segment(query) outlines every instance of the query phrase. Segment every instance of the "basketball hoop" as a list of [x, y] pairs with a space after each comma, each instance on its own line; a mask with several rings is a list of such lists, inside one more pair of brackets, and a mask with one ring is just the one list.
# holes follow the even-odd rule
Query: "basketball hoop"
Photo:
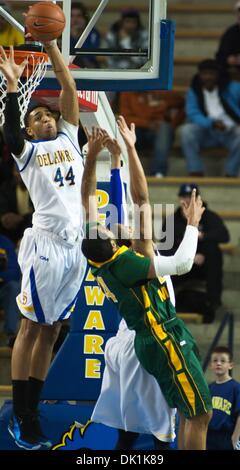
[[[48, 56], [46, 53], [37, 51], [23, 50], [14, 50], [14, 58], [16, 63], [19, 64], [25, 59], [28, 58], [28, 63], [25, 68], [22, 75], [18, 81], [18, 100], [20, 112], [20, 119], [21, 127], [24, 128], [24, 117], [26, 113], [32, 94], [40, 83], [44, 76], [47, 68]], [[4, 119], [5, 100], [7, 92], [7, 82], [5, 77], [0, 71], [0, 126], [4, 125], [5, 117]], [[7, 57], [9, 54], [9, 50], [5, 50]]]

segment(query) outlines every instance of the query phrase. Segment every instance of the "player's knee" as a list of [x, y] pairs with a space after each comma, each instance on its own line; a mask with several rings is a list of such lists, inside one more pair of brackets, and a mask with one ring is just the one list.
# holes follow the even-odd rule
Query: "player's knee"
[[205, 417], [206, 421], [207, 426], [208, 425], [212, 417], [212, 411], [211, 410], [206, 413], [206, 419]]
[[209, 412], [205, 413], [202, 415], [197, 416], [193, 418], [192, 419], [196, 425], [196, 426], [203, 427], [207, 427], [209, 422], [211, 419], [212, 415], [212, 411], [207, 411]]
[[181, 136], [182, 142], [187, 142], [191, 141], [197, 137], [199, 133], [199, 126], [192, 123], [187, 123], [183, 125], [181, 129]]
[[24, 318], [21, 323], [21, 324], [18, 335], [24, 343], [25, 344], [29, 344], [34, 343], [38, 335], [40, 330], [40, 326], [39, 324], [28, 319]]
[[56, 324], [46, 326], [42, 326], [40, 335], [41, 337], [41, 341], [45, 343], [49, 347], [54, 345], [57, 340], [61, 328], [61, 324], [60, 323], [56, 323]]

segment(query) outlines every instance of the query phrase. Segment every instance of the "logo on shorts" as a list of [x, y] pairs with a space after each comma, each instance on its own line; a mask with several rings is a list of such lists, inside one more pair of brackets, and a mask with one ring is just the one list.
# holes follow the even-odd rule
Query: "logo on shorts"
[[49, 261], [49, 258], [42, 256], [40, 256], [40, 259], [47, 262]]
[[27, 304], [27, 293], [24, 291], [22, 294], [22, 304], [25, 305]]

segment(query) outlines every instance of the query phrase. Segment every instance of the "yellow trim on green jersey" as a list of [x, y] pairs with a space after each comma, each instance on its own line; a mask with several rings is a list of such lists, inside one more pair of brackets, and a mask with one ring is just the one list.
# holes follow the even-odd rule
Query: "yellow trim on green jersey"
[[[196, 389], [199, 395], [199, 397], [203, 405], [203, 407], [206, 413], [207, 413], [208, 409], [206, 407], [203, 398], [202, 400], [201, 391], [200, 393], [199, 388], [196, 383], [192, 375], [189, 371], [185, 361], [184, 355], [182, 353], [180, 349], [179, 350], [179, 354], [181, 355], [184, 366], [185, 369], [191, 378]], [[171, 333], [169, 332], [170, 339], [172, 337]], [[173, 340], [174, 342], [174, 337]]]
[[[184, 372], [179, 373], [179, 371], [186, 369], [182, 356], [174, 344], [167, 332], [165, 332], [163, 326], [157, 322], [156, 317], [150, 312], [151, 305], [151, 301], [147, 292], [143, 286], [142, 291], [143, 295], [145, 308], [150, 308], [146, 313], [151, 329], [155, 336], [162, 342], [164, 342], [163, 348], [167, 350], [169, 356], [170, 362], [176, 372], [176, 377], [181, 385], [187, 400], [195, 416], [196, 410], [195, 395], [194, 391]], [[192, 378], [191, 374], [188, 375]]]
[[194, 417], [196, 414], [196, 399], [195, 401], [196, 395], [191, 385], [188, 380], [186, 375], [185, 372], [180, 372], [177, 377], [180, 383], [191, 406], [194, 411]]
[[119, 256], [125, 252], [128, 251], [129, 248], [125, 246], [122, 246], [116, 251], [112, 257], [104, 262], [98, 263], [94, 262], [89, 259], [88, 258], [88, 263], [93, 266], [97, 268], [100, 268], [106, 264], [111, 262], [117, 258]]

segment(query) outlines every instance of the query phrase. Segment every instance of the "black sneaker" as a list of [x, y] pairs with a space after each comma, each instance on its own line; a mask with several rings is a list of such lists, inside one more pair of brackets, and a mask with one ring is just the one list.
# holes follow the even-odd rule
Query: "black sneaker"
[[13, 415], [10, 421], [8, 426], [8, 430], [10, 434], [13, 438], [17, 446], [24, 449], [29, 450], [36, 450], [40, 449], [41, 445], [40, 443], [36, 441], [35, 437], [31, 433], [29, 417], [23, 418], [17, 417]]
[[40, 445], [49, 449], [51, 448], [53, 444], [52, 443], [44, 434], [41, 428], [38, 411], [31, 413], [31, 423], [32, 431], [34, 434], [35, 439]]

